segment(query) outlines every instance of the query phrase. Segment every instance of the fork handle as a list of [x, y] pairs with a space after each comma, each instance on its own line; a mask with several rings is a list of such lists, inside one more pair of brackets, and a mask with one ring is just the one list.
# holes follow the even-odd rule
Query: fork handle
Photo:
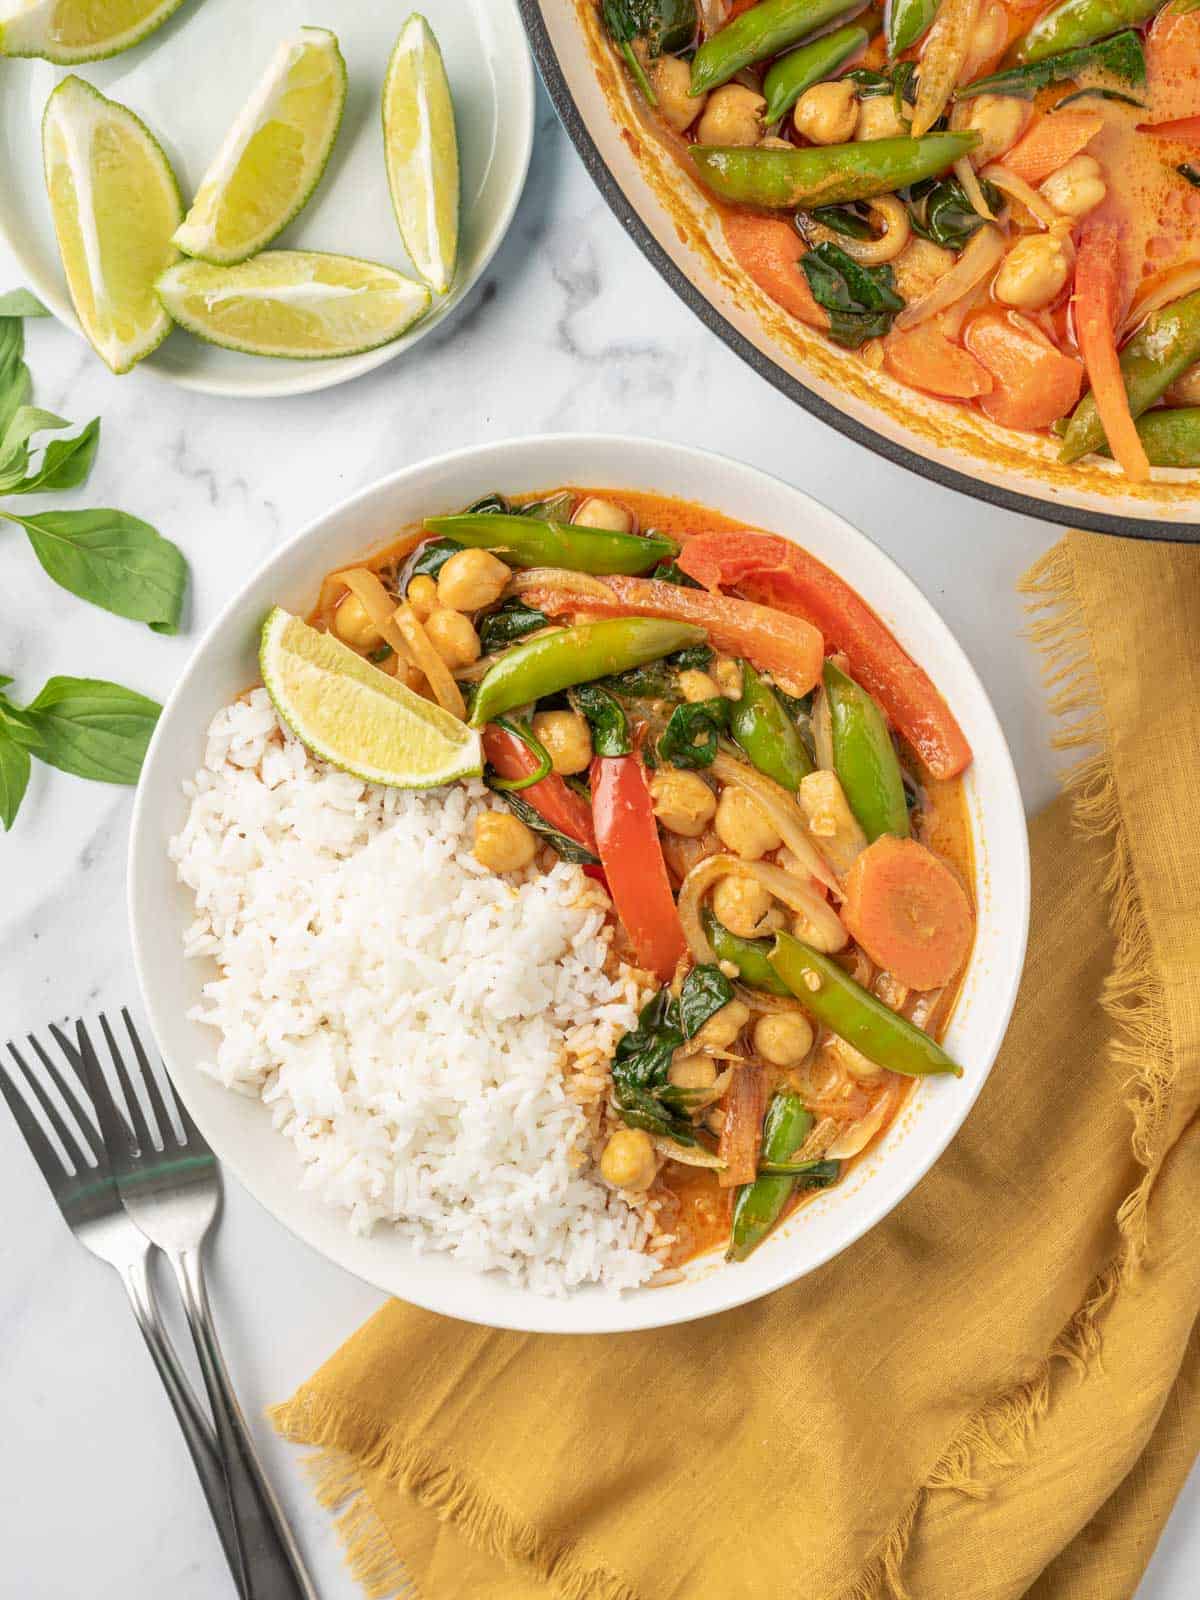
[[121, 1276], [138, 1325], [177, 1418], [199, 1479], [239, 1595], [243, 1595], [241, 1551], [230, 1509], [225, 1475], [216, 1446], [212, 1428], [197, 1404], [189, 1382], [161, 1322], [150, 1279], [148, 1250], [141, 1258], [122, 1267]]
[[301, 1554], [266, 1478], [231, 1383], [220, 1348], [209, 1305], [200, 1249], [167, 1253], [180, 1290], [216, 1426], [217, 1441], [225, 1471], [229, 1505], [242, 1554], [243, 1592], [245, 1600], [320, 1600], [304, 1569]]

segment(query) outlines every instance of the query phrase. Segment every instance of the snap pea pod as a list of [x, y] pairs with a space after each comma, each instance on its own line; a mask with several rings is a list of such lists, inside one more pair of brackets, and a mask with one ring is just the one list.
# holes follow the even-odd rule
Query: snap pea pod
[[768, 70], [763, 83], [763, 93], [767, 102], [763, 120], [768, 124], [775, 122], [786, 113], [809, 87], [832, 76], [842, 65], [869, 42], [869, 35], [863, 26], [851, 24], [803, 45], [778, 59]]
[[662, 534], [637, 535], [583, 527], [525, 516], [494, 514], [427, 517], [422, 525], [428, 532], [457, 541], [461, 545], [491, 550], [514, 567], [553, 566], [597, 575], [612, 574], [636, 575], [652, 569], [659, 561], [670, 561], [679, 551], [678, 543]]
[[933, 23], [941, 0], [892, 0], [887, 13], [887, 45], [889, 58], [893, 60], [920, 39]]
[[824, 668], [824, 681], [831, 717], [834, 766], [851, 809], [871, 843], [885, 833], [908, 838], [910, 826], [901, 767], [881, 712], [870, 695], [828, 660]]
[[690, 94], [697, 96], [725, 83], [745, 67], [777, 55], [857, 6], [857, 0], [761, 0], [757, 4], [707, 38], [696, 52], [692, 62]]
[[480, 727], [515, 707], [531, 704], [542, 697], [653, 661], [704, 639], [703, 630], [693, 625], [654, 618], [623, 617], [586, 624], [535, 637], [513, 647], [492, 666], [480, 683], [471, 709], [470, 726]]
[[[730, 1240], [726, 1260], [743, 1261], [770, 1231], [778, 1220], [797, 1182], [795, 1176], [759, 1176], [753, 1183], [741, 1185], [733, 1202]], [[762, 1159], [772, 1163], [787, 1162], [803, 1144], [813, 1126], [814, 1118], [797, 1095], [790, 1092], [777, 1092], [770, 1102], [763, 1122]]]
[[[1148, 411], [1135, 424], [1151, 466], [1175, 468], [1191, 468], [1200, 466], [1200, 407]], [[1110, 453], [1105, 445], [1099, 453], [1108, 457]]]
[[840, 1161], [816, 1159], [802, 1162], [772, 1162], [760, 1161], [758, 1173], [769, 1176], [804, 1177], [810, 1181], [805, 1186], [822, 1187], [832, 1184], [840, 1174]]
[[1028, 64], [1058, 53], [1087, 45], [1125, 28], [1136, 27], [1153, 16], [1162, 8], [1166, 0], [1064, 0], [1061, 4], [1040, 17], [1009, 52], [1008, 61], [1013, 64]]
[[977, 131], [931, 133], [916, 139], [903, 137], [786, 150], [696, 145], [690, 151], [703, 182], [721, 199], [773, 209], [807, 209], [865, 199], [899, 190], [945, 171], [980, 142]]
[[794, 794], [803, 778], [815, 769], [796, 726], [771, 686], [761, 678], [749, 662], [743, 662], [742, 698], [731, 703], [729, 713], [731, 734], [754, 767]]
[[755, 940], [735, 935], [724, 926], [708, 908], [704, 907], [701, 914], [702, 925], [719, 963], [730, 962], [737, 968], [740, 980], [750, 987], [783, 996], [791, 994], [786, 984], [776, 974], [770, 964], [771, 943], [767, 940]]
[[[1161, 399], [1172, 383], [1188, 368], [1200, 360], [1200, 289], [1152, 314], [1121, 351], [1119, 361], [1132, 415], [1135, 419]], [[1059, 460], [1070, 463], [1106, 444], [1106, 437], [1093, 396], [1089, 393], [1080, 401], [1065, 432]]]
[[786, 933], [778, 933], [769, 959], [770, 965], [810, 1014], [879, 1066], [910, 1077], [944, 1073], [962, 1076], [962, 1070], [935, 1040], [889, 1008], [853, 980], [835, 961]]

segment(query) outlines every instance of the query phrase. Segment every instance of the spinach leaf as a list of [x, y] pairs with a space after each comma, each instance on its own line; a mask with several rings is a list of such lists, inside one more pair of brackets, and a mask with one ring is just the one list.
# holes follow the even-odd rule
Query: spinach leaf
[[517, 817], [552, 846], [563, 860], [574, 864], [587, 865], [599, 865], [599, 858], [585, 847], [553, 827], [527, 802], [516, 793], [498, 790], [502, 798]]
[[696, 769], [710, 766], [717, 755], [719, 735], [728, 728], [730, 702], [722, 696], [697, 702], [682, 703], [676, 707], [657, 743], [658, 758], [679, 768]]
[[516, 598], [505, 602], [502, 606], [482, 619], [479, 629], [479, 634], [482, 651], [489, 654], [504, 648], [529, 634], [549, 625], [550, 619], [543, 613], [524, 604], [520, 599]]
[[469, 515], [500, 514], [505, 515], [510, 514], [511, 508], [507, 499], [498, 493], [492, 493], [482, 497], [467, 507], [464, 514]]
[[146, 622], [155, 632], [170, 633], [177, 631], [187, 579], [187, 563], [178, 548], [145, 522], [116, 510], [48, 512], [25, 518], [0, 507], [0, 515], [23, 527], [43, 568], [52, 579], [71, 592], [118, 615]]
[[0, 492], [24, 494], [73, 489], [84, 485], [90, 473], [99, 443], [100, 420], [97, 416], [80, 433], [67, 440], [50, 440], [43, 449], [41, 461], [28, 476], [13, 484], [0, 484]]
[[619, 1112], [627, 1124], [690, 1146], [698, 1142], [688, 1120], [679, 1114], [672, 1102], [678, 1103], [681, 1095], [669, 1086], [669, 1070], [674, 1052], [685, 1043], [678, 1003], [666, 987], [658, 992], [640, 1013], [637, 1027], [623, 1035], [614, 1052], [611, 1076]]
[[679, 1015], [685, 1039], [692, 1040], [707, 1021], [735, 997], [732, 983], [715, 964], [693, 966], [682, 986], [679, 1001]]
[[31, 318], [48, 317], [51, 313], [32, 293], [23, 288], [0, 294], [0, 318]]
[[51, 677], [36, 698], [19, 715], [36, 740], [34, 751], [38, 759], [69, 773], [86, 778], [121, 784], [136, 783], [145, 753], [161, 709], [157, 703], [136, 692], [103, 680]]
[[593, 748], [596, 755], [604, 757], [618, 757], [627, 755], [633, 750], [628, 719], [617, 698], [597, 683], [589, 683], [577, 686], [571, 690], [569, 696], [572, 707], [585, 718], [591, 731]]
[[830, 339], [848, 348], [857, 348], [870, 339], [884, 336], [890, 329], [896, 314], [904, 308], [905, 301], [895, 290], [892, 266], [863, 267], [832, 242], [826, 241], [802, 256], [801, 264], [814, 298], [830, 314]]
[[832, 205], [815, 208], [807, 214], [812, 220], [837, 233], [858, 240], [873, 240], [877, 235], [869, 222], [850, 205]]
[[0, 821], [6, 831], [10, 830], [15, 820], [27, 787], [31, 770], [31, 759], [27, 748], [9, 735], [5, 723], [0, 722]]
[[695, 670], [706, 671], [713, 661], [714, 651], [708, 645], [693, 645], [676, 652], [667, 658], [668, 662], [678, 670]]
[[684, 587], [698, 589], [703, 587], [682, 570], [675, 561], [659, 563], [649, 575], [652, 579]]
[[603, 8], [605, 21], [611, 35], [618, 42], [643, 39], [651, 56], [655, 57], [665, 53], [672, 54], [685, 50], [693, 43], [697, 29], [697, 11], [695, 0], [604, 0]]
[[[910, 216], [913, 228], [919, 235], [945, 248], [960, 251], [985, 221], [975, 210], [961, 184], [954, 178], [945, 178], [935, 182], [910, 210]], [[997, 215], [1005, 202], [1002, 193], [987, 179], [979, 179], [980, 187], [989, 208]], [[922, 208], [918, 202], [921, 198], [925, 201]]]
[[957, 90], [957, 99], [969, 98], [985, 93], [1004, 94], [1031, 97], [1039, 90], [1058, 82], [1075, 80], [1085, 71], [1100, 71], [1135, 85], [1143, 84], [1146, 79], [1146, 63], [1141, 37], [1131, 29], [1102, 40], [1048, 56], [1029, 64], [1001, 71], [976, 80]]
[[465, 547], [450, 538], [434, 538], [423, 543], [405, 566], [401, 583], [401, 592], [406, 594], [408, 585], [415, 576], [424, 575], [436, 578], [441, 569], [451, 557]]

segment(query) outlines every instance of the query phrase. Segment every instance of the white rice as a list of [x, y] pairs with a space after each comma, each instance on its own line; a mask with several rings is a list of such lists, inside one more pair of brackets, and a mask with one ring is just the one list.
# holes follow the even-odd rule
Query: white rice
[[470, 855], [474, 818], [495, 801], [479, 782], [410, 793], [368, 785], [314, 758], [280, 726], [265, 690], [219, 712], [209, 730], [205, 764], [187, 790], [192, 802], [187, 824], [170, 846], [181, 879], [194, 893], [198, 917], [184, 939], [188, 956], [214, 959], [220, 969], [193, 1015], [221, 1036], [209, 1072], [227, 1087], [261, 1098], [304, 1162], [304, 1182], [361, 1233], [388, 1222], [419, 1249], [445, 1250], [472, 1268], [503, 1271], [515, 1283], [558, 1295], [577, 1284], [635, 1287], [654, 1273], [655, 1208], [633, 1209], [604, 1185], [593, 1168], [613, 1045], [636, 1020], [640, 975], [611, 956], [603, 893], [572, 865], [498, 878]]

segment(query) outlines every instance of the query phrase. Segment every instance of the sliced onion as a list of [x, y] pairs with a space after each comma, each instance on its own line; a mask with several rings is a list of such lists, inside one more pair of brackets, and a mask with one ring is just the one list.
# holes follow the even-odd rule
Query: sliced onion
[[712, 35], [724, 25], [730, 9], [730, 0], [698, 0], [698, 9], [701, 23], [706, 35]]
[[723, 751], [719, 751], [710, 769], [719, 782], [741, 788], [751, 795], [772, 823], [787, 847], [813, 877], [840, 899], [843, 893], [840, 881], [809, 835], [805, 818], [797, 803], [783, 787], [755, 769], [735, 759]]
[[922, 993], [913, 1006], [909, 1018], [913, 1025], [923, 1031], [927, 1032], [944, 993], [943, 988]]
[[717, 1155], [700, 1146], [687, 1146], [677, 1143], [666, 1136], [653, 1136], [653, 1145], [659, 1155], [683, 1165], [712, 1170], [720, 1172], [725, 1170], [726, 1162]]
[[878, 197], [864, 203], [882, 227], [878, 236], [864, 241], [842, 236], [837, 239], [838, 246], [859, 263], [865, 265], [878, 265], [893, 261], [907, 245], [911, 236], [911, 223], [908, 210], [895, 195]]
[[832, 722], [830, 705], [827, 694], [822, 687], [818, 687], [814, 693], [811, 720], [817, 766], [822, 770], [835, 771], [832, 738]]
[[995, 221], [996, 219], [988, 204], [973, 166], [969, 157], [963, 157], [954, 163], [952, 169], [974, 211], [986, 221]]
[[420, 621], [407, 601], [401, 601], [393, 613], [395, 623], [400, 632], [406, 652], [426, 678], [439, 705], [461, 720], [466, 721], [466, 708], [462, 694], [448, 668], [431, 643]]
[[790, 995], [783, 996], [737, 984], [734, 992], [752, 1012], [764, 1013], [805, 1012], [801, 1001]]
[[897, 316], [894, 326], [902, 331], [918, 325], [930, 317], [944, 311], [969, 292], [997, 267], [1004, 254], [1004, 240], [998, 228], [992, 224], [985, 224], [971, 238], [953, 266], [944, 274], [926, 295], [911, 303]]
[[882, 1094], [868, 1113], [844, 1131], [824, 1152], [829, 1159], [848, 1159], [861, 1153], [876, 1135], [893, 1110], [898, 1094], [898, 1086], [893, 1084]]
[[520, 595], [535, 590], [553, 593], [565, 593], [585, 600], [590, 597], [600, 599], [611, 605], [613, 597], [612, 590], [595, 576], [552, 567], [548, 568], [531, 568], [513, 573], [505, 592], [510, 595]]
[[[354, 568], [333, 574], [326, 581], [327, 585], [341, 584], [359, 600], [374, 626], [391, 648], [407, 662], [415, 659], [394, 619], [396, 602], [386, 589], [376, 573], [364, 568]], [[324, 601], [325, 585], [321, 594]]]
[[1048, 228], [1061, 219], [1059, 214], [1046, 198], [1026, 181], [997, 161], [983, 169], [981, 176], [1011, 198], [1019, 202], [1043, 227]]
[[720, 878], [733, 875], [755, 879], [773, 896], [807, 919], [810, 929], [810, 942], [818, 949], [832, 951], [843, 948], [849, 938], [834, 909], [815, 890], [780, 868], [760, 862], [750, 862], [731, 855], [718, 855], [703, 860], [685, 878], [678, 897], [678, 910], [688, 943], [697, 964], [711, 964], [717, 959], [701, 923], [700, 906], [703, 895]]
[[1200, 259], [1179, 263], [1147, 279], [1139, 286], [1118, 336], [1119, 342], [1149, 315], [1200, 287]]

